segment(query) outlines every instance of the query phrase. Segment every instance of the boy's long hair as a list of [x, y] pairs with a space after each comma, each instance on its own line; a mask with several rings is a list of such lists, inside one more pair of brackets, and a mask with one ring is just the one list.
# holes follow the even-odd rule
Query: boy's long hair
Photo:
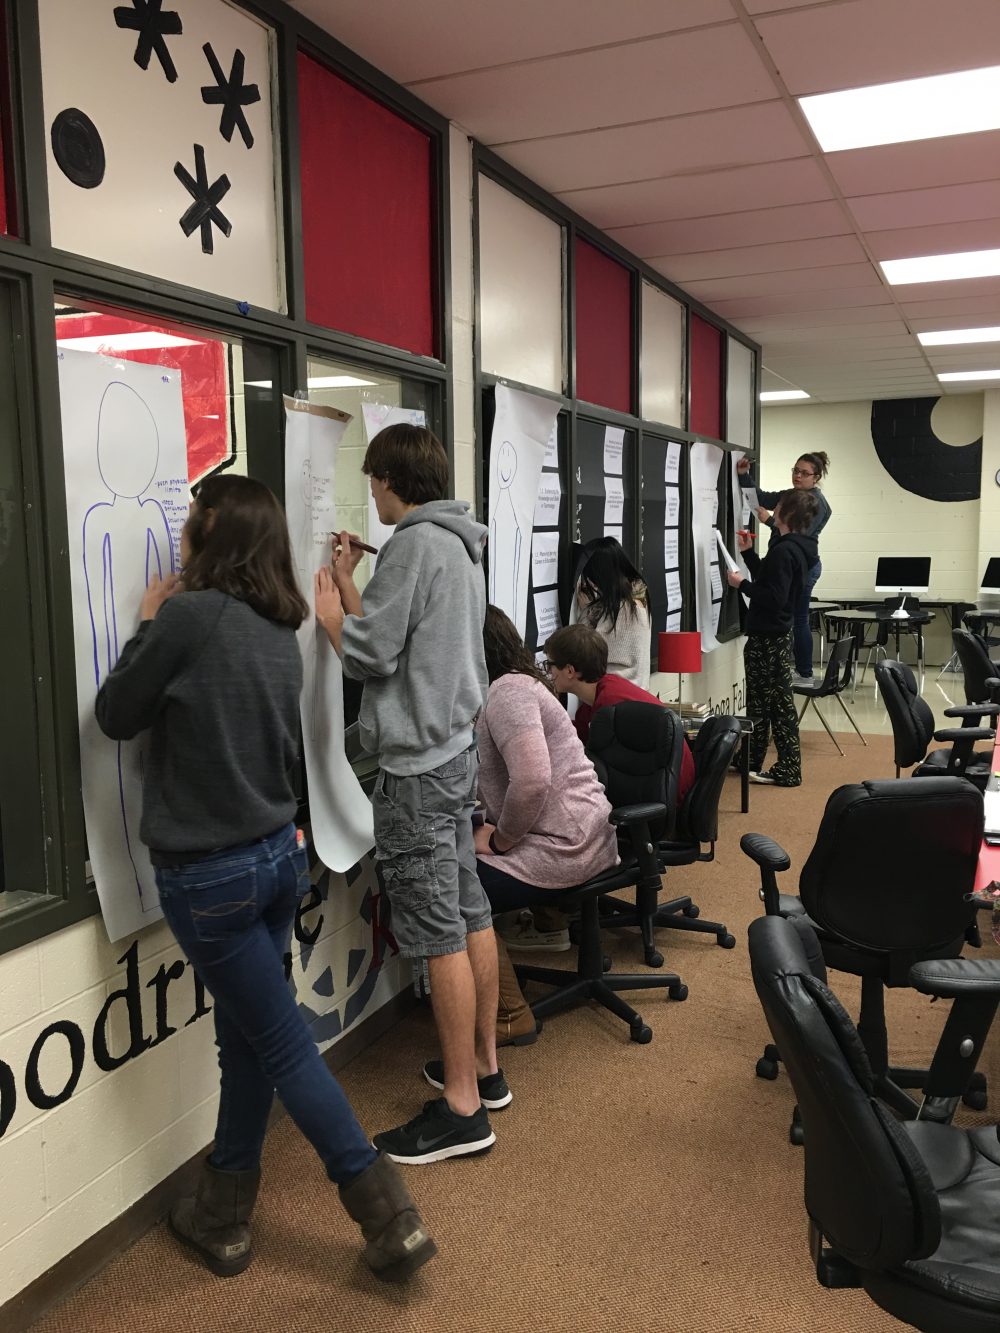
[[218, 590], [246, 603], [262, 617], [296, 630], [309, 613], [298, 587], [292, 560], [286, 517], [276, 497], [263, 483], [240, 475], [216, 475], [208, 477], [198, 488], [186, 528], [190, 554], [182, 574], [185, 591]]
[[418, 505], [447, 498], [449, 471], [447, 455], [443, 445], [429, 429], [398, 422], [379, 431], [369, 443], [362, 465], [363, 473], [385, 482], [396, 496], [406, 504]]
[[629, 559], [621, 545], [615, 538], [605, 537], [595, 541], [589, 558], [581, 571], [580, 582], [581, 589], [590, 600], [583, 612], [586, 623], [595, 628], [603, 621], [608, 620], [612, 630], [616, 628], [620, 614], [625, 610], [627, 619], [634, 620], [638, 614], [638, 608], [645, 605], [645, 586], [638, 571]]
[[780, 494], [775, 505], [775, 512], [780, 510], [781, 518], [791, 532], [802, 532], [809, 528], [815, 519], [819, 509], [819, 502], [811, 490], [788, 489]]
[[531, 653], [526, 647], [515, 625], [504, 612], [495, 606], [488, 604], [483, 630], [484, 650], [488, 676], [490, 684], [506, 674], [522, 674], [539, 681], [551, 691], [552, 685], [548, 678], [537, 666]]

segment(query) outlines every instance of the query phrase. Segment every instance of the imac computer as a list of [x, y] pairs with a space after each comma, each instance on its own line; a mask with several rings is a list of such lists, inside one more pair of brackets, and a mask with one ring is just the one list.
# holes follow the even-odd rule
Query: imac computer
[[920, 556], [916, 557], [878, 557], [874, 588], [878, 592], [901, 594], [900, 606], [892, 613], [894, 618], [907, 618], [905, 607], [905, 595], [928, 592], [930, 584], [931, 557]]
[[1000, 594], [1000, 557], [990, 557], [981, 581], [980, 592], [987, 595], [995, 595]]

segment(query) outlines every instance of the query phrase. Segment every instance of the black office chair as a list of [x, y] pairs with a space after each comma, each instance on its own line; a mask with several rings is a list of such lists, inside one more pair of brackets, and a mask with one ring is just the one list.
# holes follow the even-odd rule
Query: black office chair
[[843, 758], [844, 752], [822, 713], [815, 704], [818, 699], [833, 697], [837, 700], [859, 738], [867, 748], [867, 742], [842, 699], [842, 693], [852, 681], [857, 653], [857, 639], [852, 635], [837, 640], [832, 649], [822, 680], [810, 685], [793, 685], [793, 693], [806, 699], [798, 719], [800, 725], [808, 709], [811, 705]]
[[[754, 984], [774, 1041], [781, 1047], [799, 1104], [805, 1135], [804, 1187], [811, 1256], [819, 1284], [829, 1288], [863, 1288], [878, 1307], [924, 1333], [994, 1333], [1000, 1326], [1000, 1156], [996, 1126], [964, 1130], [926, 1118], [901, 1123], [880, 1105], [878, 1080], [849, 1017], [821, 976], [814, 975], [803, 945], [803, 929], [781, 919], [764, 917], [750, 923], [749, 944]], [[1000, 963], [959, 960], [914, 967], [912, 983], [925, 994], [956, 998], [949, 1024], [962, 1006], [966, 1030], [985, 1036], [1000, 997]], [[838, 1321], [833, 1311], [817, 1321], [817, 1327], [834, 1327]], [[972, 1050], [964, 1062], [971, 1066], [979, 1050]]]
[[736, 940], [724, 924], [701, 919], [700, 910], [688, 895], [660, 902], [663, 886], [662, 873], [672, 868], [713, 861], [718, 832], [718, 806], [727, 773], [740, 741], [741, 729], [737, 719], [729, 716], [714, 716], [706, 719], [690, 741], [697, 775], [678, 812], [674, 837], [659, 840], [657, 849], [658, 873], [637, 883], [635, 904], [611, 898], [601, 898], [601, 928], [640, 927], [646, 965], [661, 968], [664, 958], [655, 945], [656, 927], [714, 935], [719, 947], [733, 949]]
[[639, 1014], [619, 996], [618, 991], [664, 988], [672, 1000], [685, 1000], [688, 988], [674, 972], [655, 975], [611, 973], [602, 948], [598, 900], [615, 891], [660, 877], [656, 843], [673, 832], [683, 733], [679, 716], [655, 704], [628, 702], [599, 710], [591, 720], [587, 750], [613, 809], [609, 819], [618, 831], [621, 864], [565, 891], [538, 890], [518, 906], [546, 905], [581, 916], [574, 933], [578, 947], [576, 972], [519, 964], [514, 968], [521, 983], [533, 981], [552, 987], [551, 993], [530, 1005], [537, 1022], [574, 1004], [594, 999], [628, 1024], [630, 1039], [640, 1043], [651, 1041], [652, 1031]]
[[[952, 775], [965, 777], [984, 790], [992, 767], [992, 749], [975, 751], [974, 744], [977, 740], [993, 740], [996, 732], [981, 725], [981, 718], [998, 716], [1000, 706], [988, 704], [947, 708], [944, 716], [965, 718], [962, 727], [935, 730], [932, 710], [920, 695], [916, 680], [909, 665], [887, 659], [875, 666], [876, 675], [893, 729], [896, 775], [898, 779], [903, 768], [913, 768], [912, 777]], [[951, 744], [951, 748], [927, 752], [932, 740]]]
[[1000, 664], [991, 660], [985, 640], [968, 630], [958, 629], [952, 633], [953, 644], [963, 672], [966, 703], [970, 705], [988, 701], [992, 698], [987, 681], [1000, 675]]
[[[761, 894], [767, 915], [806, 916], [818, 935], [827, 967], [861, 977], [861, 1008], [857, 1028], [873, 1069], [879, 1094], [898, 1114], [911, 1119], [919, 1108], [904, 1088], [925, 1088], [929, 1071], [890, 1067], [883, 989], [908, 986], [911, 965], [929, 960], [957, 958], [966, 942], [980, 944], [971, 897], [982, 842], [984, 815], [982, 796], [972, 784], [956, 776], [866, 782], [842, 786], [830, 794], [813, 849], [799, 875], [800, 897], [778, 893], [776, 875], [790, 868], [789, 856], [772, 840], [759, 834], [744, 834], [740, 848], [761, 868]], [[757, 1066], [758, 1077], [775, 1079], [780, 1050], [769, 1044]], [[985, 1106], [985, 1079], [975, 1074], [965, 1097], [969, 1105]], [[801, 1141], [793, 1120], [792, 1141]]]

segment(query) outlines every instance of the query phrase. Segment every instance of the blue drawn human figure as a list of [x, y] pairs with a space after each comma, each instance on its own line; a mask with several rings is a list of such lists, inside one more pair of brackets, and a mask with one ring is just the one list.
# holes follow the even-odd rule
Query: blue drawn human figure
[[492, 506], [489, 541], [490, 601], [505, 611], [517, 622], [517, 595], [523, 538], [511, 491], [511, 487], [517, 472], [517, 454], [511, 442], [504, 440], [499, 447], [496, 460], [496, 475], [499, 492]]
[[[93, 663], [96, 689], [117, 663], [120, 650], [135, 632], [142, 595], [152, 573], [163, 577], [177, 569], [173, 541], [165, 512], [155, 498], [141, 498], [155, 477], [159, 455], [159, 437], [154, 417], [142, 397], [125, 383], [111, 382], [103, 394], [99, 411], [96, 443], [98, 471], [110, 497], [92, 504], [85, 513], [83, 532], [83, 554], [89, 616], [93, 639]], [[114, 776], [121, 810], [125, 848], [141, 901], [143, 890], [133, 851], [140, 846], [138, 833], [141, 804], [141, 782], [129, 781], [123, 771], [122, 741], [114, 747]], [[141, 778], [142, 755], [140, 750], [137, 761]]]

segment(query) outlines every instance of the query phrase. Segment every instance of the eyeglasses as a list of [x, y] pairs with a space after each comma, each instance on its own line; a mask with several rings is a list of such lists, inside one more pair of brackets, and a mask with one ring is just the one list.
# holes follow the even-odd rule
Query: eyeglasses
[[806, 469], [802, 469], [792, 468], [792, 477], [811, 477], [817, 475], [815, 471]]
[[561, 669], [558, 664], [546, 658], [541, 661], [540, 666], [542, 670], [547, 674], [552, 674], [552, 672]]

